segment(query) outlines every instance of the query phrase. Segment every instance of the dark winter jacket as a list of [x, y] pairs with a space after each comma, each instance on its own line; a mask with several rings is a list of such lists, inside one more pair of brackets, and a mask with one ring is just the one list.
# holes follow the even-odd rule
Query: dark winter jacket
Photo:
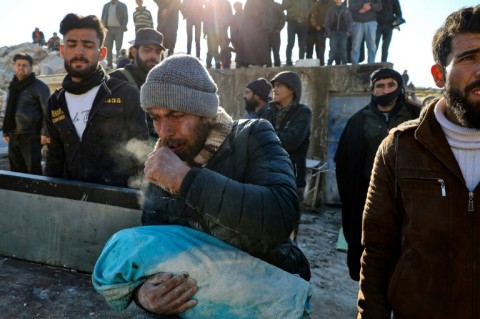
[[336, 176], [339, 195], [342, 203], [342, 222], [343, 230], [348, 246], [347, 262], [351, 278], [359, 281], [360, 259], [363, 249], [361, 244], [362, 214], [370, 179], [370, 174], [373, 164], [374, 148], [377, 149], [383, 138], [387, 136], [390, 129], [404, 122], [418, 117], [421, 108], [408, 103], [404, 103], [399, 99], [394, 110], [390, 115], [390, 119], [387, 123], [383, 114], [379, 112], [377, 106], [371, 103], [353, 115], [348, 121], [340, 138], [335, 156], [336, 168]]
[[15, 111], [15, 123], [14, 130], [9, 132], [4, 131], [3, 135], [7, 137], [12, 133], [19, 134], [32, 134], [30, 133], [47, 135], [44, 118], [44, 115], [47, 109], [47, 101], [50, 95], [50, 91], [47, 85], [43, 82], [35, 78], [35, 82], [24, 90], [19, 93], [17, 97]]
[[157, 186], [150, 183], [146, 192], [142, 220], [143, 225], [170, 224], [188, 226], [208, 233], [252, 255], [292, 273], [299, 273], [304, 279], [309, 280], [310, 274], [308, 263], [299, 249], [288, 239], [299, 217], [297, 197], [293, 172], [288, 156], [280, 144], [271, 124], [263, 120], [242, 120], [235, 122], [231, 133], [205, 168], [192, 168], [183, 181], [178, 195], [174, 196], [167, 193]]
[[272, 0], [270, 2], [270, 9], [271, 11], [269, 15], [269, 19], [270, 29], [272, 33], [280, 33], [283, 28], [284, 28], [286, 21], [286, 16], [280, 4]]
[[313, 4], [312, 0], [283, 0], [281, 5], [282, 9], [287, 12], [287, 18], [286, 16], [287, 21], [293, 21], [307, 25], [309, 24], [309, 20], [310, 14]]
[[[374, 21], [377, 21], [377, 14], [382, 8], [381, 0], [349, 0], [349, 9], [352, 15], [353, 21], [362, 23]], [[371, 3], [372, 9], [364, 13], [359, 12], [362, 8], [365, 3]]]
[[257, 117], [266, 119], [273, 125], [281, 142], [284, 149], [288, 152], [296, 173], [296, 181], [298, 189], [306, 186], [306, 160], [310, 137], [310, 133], [312, 113], [311, 109], [307, 106], [299, 103], [301, 98], [302, 90], [301, 82], [299, 77], [291, 72], [281, 72], [272, 79], [272, 84], [277, 81], [294, 89], [295, 93], [295, 98], [290, 110], [281, 123], [277, 123], [277, 108], [275, 102], [271, 102], [260, 110]]
[[325, 19], [325, 31], [327, 35], [332, 32], [347, 32], [352, 33], [352, 24], [353, 22], [350, 10], [343, 5], [339, 7], [337, 6], [330, 7], [326, 14]]
[[181, 6], [180, 10], [184, 18], [185, 19], [194, 23], [201, 23], [203, 19], [203, 12], [205, 4], [205, 0], [183, 0]]
[[[127, 81], [137, 86], [140, 91], [142, 85], [145, 83], [147, 74], [145, 74], [136, 64], [130, 63], [123, 68], [117, 69], [110, 74], [111, 77], [114, 77], [122, 80]], [[152, 118], [145, 113], [149, 134], [152, 140], [155, 141], [158, 139], [158, 135], [155, 130]]]
[[58, 89], [50, 98], [48, 103], [47, 126], [51, 141], [48, 147], [45, 172], [46, 176], [63, 178], [123, 187], [128, 187], [130, 179], [142, 174], [143, 168], [145, 144], [148, 140], [148, 132], [145, 119], [145, 113], [140, 106], [138, 89], [127, 82], [107, 76], [107, 82], [101, 85], [92, 106], [83, 136], [79, 137], [70, 116], [66, 102], [64, 89]]
[[[147, 74], [144, 73], [139, 67], [132, 63], [129, 63], [123, 68], [116, 69], [116, 70], [109, 74], [112, 77], [127, 81], [137, 86], [140, 91], [142, 85], [145, 83]], [[125, 73], [128, 72], [128, 75]]]
[[385, 24], [392, 25], [393, 22], [398, 18], [402, 18], [402, 13], [400, 5], [398, 0], [381, 0], [382, 5], [382, 9], [377, 14], [377, 22], [380, 24]]
[[466, 319], [480, 318], [480, 271], [477, 264], [480, 259], [480, 185], [471, 191], [467, 188], [460, 168], [442, 129], [434, 114], [435, 101], [424, 109], [419, 119], [399, 127], [391, 132], [379, 148], [373, 173], [372, 184], [364, 211], [363, 243], [365, 247], [363, 257], [358, 305], [360, 313], [358, 318], [389, 318], [392, 310], [395, 318], [402, 319], [428, 318], [443, 319], [459, 318]]
[[335, 2], [332, 0], [321, 0], [314, 3], [312, 9], [310, 23], [312, 27], [316, 29], [318, 27], [324, 28], [325, 26], [325, 19], [326, 13], [330, 7], [335, 6]]
[[207, 1], [205, 5], [203, 16], [203, 28], [205, 34], [213, 32], [220, 34], [222, 34], [227, 31], [230, 26], [232, 22], [233, 16], [231, 3], [226, 0], [219, 0], [217, 1]]
[[[236, 60], [243, 65], [256, 65], [261, 66], [271, 64], [271, 62], [268, 38], [273, 26], [272, 27], [270, 16], [274, 13], [273, 6], [262, 0], [247, 0], [241, 19], [241, 23], [239, 35], [239, 39], [240, 41], [236, 48]], [[255, 34], [254, 38], [251, 34]]]

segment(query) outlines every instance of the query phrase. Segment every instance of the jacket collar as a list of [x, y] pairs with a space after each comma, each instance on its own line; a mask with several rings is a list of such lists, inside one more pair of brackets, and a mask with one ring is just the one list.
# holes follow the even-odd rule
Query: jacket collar
[[434, 114], [434, 109], [437, 103], [444, 103], [444, 98], [434, 101], [427, 106], [425, 110], [423, 110], [419, 118], [419, 124], [414, 134], [415, 138], [420, 143], [452, 172], [458, 178], [463, 181], [463, 175], [456, 159], [441, 127]]

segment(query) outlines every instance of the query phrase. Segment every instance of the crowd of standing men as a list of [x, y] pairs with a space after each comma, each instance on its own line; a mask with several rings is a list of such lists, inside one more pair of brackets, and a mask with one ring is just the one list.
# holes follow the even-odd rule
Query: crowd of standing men
[[[136, 0], [137, 6], [133, 15], [135, 31], [145, 27], [156, 28], [164, 37], [164, 44], [169, 56], [175, 52], [179, 24], [180, 14], [186, 22], [187, 54], [191, 54], [194, 42], [196, 58], [205, 58], [207, 68], [226, 69], [230, 68], [234, 51], [236, 67], [261, 66], [280, 66], [281, 31], [287, 26], [287, 40], [285, 52], [287, 66], [293, 65], [297, 58], [292, 56], [295, 46], [298, 50], [298, 60], [314, 58], [314, 52], [321, 65], [357, 64], [365, 59], [364, 46], [367, 50], [366, 59], [369, 64], [375, 62], [377, 51], [381, 46], [379, 59], [383, 62], [387, 61], [389, 48], [394, 29], [404, 22], [399, 0], [284, 0], [280, 2], [272, 0], [245, 0], [244, 5], [239, 1], [231, 2], [227, 0], [154, 0], [158, 7], [157, 18], [143, 5], [143, 0]], [[123, 44], [123, 32], [127, 31], [128, 17], [127, 5], [117, 0], [112, 0], [105, 4], [102, 13], [102, 21], [108, 31], [106, 42], [108, 67], [113, 68], [113, 44], [118, 56]], [[207, 40], [207, 53], [201, 56], [201, 34]], [[329, 56], [325, 59], [328, 38]]]

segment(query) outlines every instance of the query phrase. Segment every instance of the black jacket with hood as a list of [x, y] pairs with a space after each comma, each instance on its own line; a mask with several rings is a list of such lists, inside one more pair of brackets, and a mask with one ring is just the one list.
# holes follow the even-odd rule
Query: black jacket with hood
[[286, 85], [294, 90], [295, 96], [291, 108], [288, 113], [284, 118], [281, 123], [277, 123], [277, 115], [278, 111], [276, 106], [277, 102], [271, 102], [259, 111], [258, 117], [266, 119], [273, 125], [284, 149], [287, 151], [296, 173], [296, 178], [297, 188], [305, 187], [306, 183], [306, 160], [309, 144], [312, 113], [310, 107], [299, 103], [301, 98], [302, 90], [301, 80], [297, 74], [289, 71], [278, 73], [271, 81], [272, 85], [276, 82]]

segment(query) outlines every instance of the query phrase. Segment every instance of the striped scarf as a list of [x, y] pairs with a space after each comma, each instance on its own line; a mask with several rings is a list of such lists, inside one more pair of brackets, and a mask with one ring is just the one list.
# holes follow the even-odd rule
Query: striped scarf
[[[222, 107], [219, 107], [215, 121], [212, 126], [208, 136], [203, 147], [198, 153], [190, 162], [192, 166], [199, 167], [205, 167], [218, 150], [232, 130], [233, 124], [233, 119], [226, 112]], [[156, 184], [169, 193], [174, 194], [179, 194], [164, 185]], [[155, 149], [161, 147], [161, 142], [162, 141], [158, 140], [155, 145]]]
[[208, 162], [219, 149], [230, 132], [233, 126], [233, 120], [226, 112], [222, 107], [219, 107], [216, 118], [214, 123], [203, 147], [195, 157], [192, 161], [193, 165], [199, 167], [205, 167]]

